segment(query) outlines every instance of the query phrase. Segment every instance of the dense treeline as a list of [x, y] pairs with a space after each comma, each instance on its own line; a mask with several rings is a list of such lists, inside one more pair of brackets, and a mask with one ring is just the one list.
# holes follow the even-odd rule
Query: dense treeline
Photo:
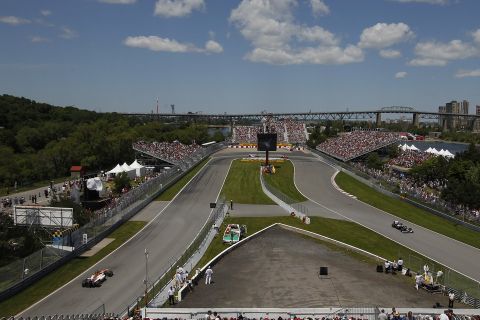
[[468, 150], [458, 155], [453, 159], [447, 160], [443, 157], [436, 157], [426, 161], [420, 165], [413, 168], [410, 172], [415, 179], [425, 182], [430, 181], [437, 180], [447, 187], [442, 190], [442, 198], [455, 204], [465, 205], [472, 209], [480, 208], [480, 151], [476, 148], [474, 144], [471, 144]]
[[84, 165], [89, 170], [109, 169], [113, 164], [133, 161], [134, 153], [131, 146], [133, 141], [141, 139], [148, 140], [169, 141], [178, 140], [189, 145], [193, 141], [200, 143], [206, 142], [209, 138], [206, 126], [177, 123], [144, 122], [136, 118], [123, 116], [115, 113], [98, 113], [71, 107], [57, 107], [27, 99], [4, 95], [0, 97], [0, 160], [0, 187], [12, 187], [16, 181], [18, 186], [27, 185], [34, 182], [48, 180], [59, 177], [68, 176], [70, 165]]

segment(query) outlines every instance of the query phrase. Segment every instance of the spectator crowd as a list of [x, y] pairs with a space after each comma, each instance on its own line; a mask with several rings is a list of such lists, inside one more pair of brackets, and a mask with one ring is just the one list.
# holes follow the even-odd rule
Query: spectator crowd
[[178, 141], [170, 142], [156, 142], [158, 141], [151, 142], [139, 141], [133, 144], [133, 148], [137, 150], [151, 155], [166, 161], [170, 163], [177, 164], [181, 162], [189, 157], [201, 149], [201, 146], [195, 143], [188, 145], [182, 143]]
[[399, 133], [376, 131], [353, 131], [334, 138], [331, 138], [317, 146], [317, 150], [318, 150], [343, 161], [347, 161], [377, 149], [383, 146], [389, 145], [399, 140], [400, 138]]
[[424, 162], [429, 159], [433, 158], [436, 155], [429, 153], [423, 152], [410, 150], [406, 150], [400, 152], [399, 156], [391, 159], [388, 163], [388, 165], [393, 165], [405, 168], [411, 168]]
[[232, 143], [238, 143], [253, 144], [257, 143], [257, 134], [264, 132], [277, 133], [277, 143], [305, 144], [307, 140], [307, 136], [305, 126], [303, 123], [288, 118], [279, 120], [275, 119], [272, 117], [267, 117], [263, 119], [263, 126], [236, 126], [233, 128]]

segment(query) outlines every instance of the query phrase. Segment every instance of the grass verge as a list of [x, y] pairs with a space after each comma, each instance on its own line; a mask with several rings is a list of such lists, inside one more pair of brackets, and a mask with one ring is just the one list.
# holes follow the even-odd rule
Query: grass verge
[[236, 203], [249, 204], [275, 204], [272, 200], [263, 193], [260, 182], [259, 174], [260, 166], [260, 162], [243, 162], [240, 160], [234, 160], [228, 174], [223, 188], [222, 193], [228, 201], [232, 200]]
[[294, 202], [302, 202], [308, 200], [296, 189], [294, 182], [294, 169], [293, 165], [290, 160], [276, 165], [275, 166], [276, 171], [275, 174], [268, 174], [264, 175], [265, 181], [271, 186], [284, 194], [290, 198]]
[[[442, 265], [435, 263], [413, 251], [385, 237], [355, 223], [348, 221], [317, 217], [311, 217], [311, 225], [302, 224], [297, 218], [286, 216], [281, 217], [230, 217], [226, 218], [218, 234], [214, 239], [197, 265], [192, 270], [202, 267], [215, 256], [225, 249], [229, 245], [223, 243], [221, 237], [227, 224], [244, 224], [248, 227], [248, 236], [274, 223], [282, 223], [317, 233], [325, 236], [351, 245], [390, 260], [396, 260], [401, 256], [405, 262], [405, 266], [413, 271], [421, 270], [422, 266], [427, 263], [432, 271], [441, 270], [449, 277], [444, 279], [445, 283], [452, 287], [464, 290], [476, 297], [480, 297], [480, 289], [476, 286], [474, 282], [452, 271], [447, 273], [448, 268]], [[333, 249], [343, 252], [360, 260], [372, 264], [384, 262], [348, 249], [333, 244], [327, 243], [326, 245]], [[324, 244], [325, 242], [321, 240], [319, 242]]]
[[198, 164], [195, 167], [179, 180], [171, 186], [156, 198], [154, 201], [171, 201], [174, 197], [193, 177], [196, 174], [203, 168], [208, 161], [209, 161], [210, 157], [208, 157]]
[[78, 257], [72, 260], [19, 293], [12, 297], [0, 303], [0, 317], [7, 317], [15, 315], [41, 299], [65, 284], [86, 270], [99, 261], [129, 239], [145, 226], [146, 222], [140, 221], [127, 221], [108, 237], [116, 239], [91, 257], [85, 258]]
[[416, 207], [410, 204], [394, 198], [389, 197], [364, 184], [344, 173], [340, 172], [335, 179], [338, 186], [345, 191], [355, 196], [360, 200], [382, 210], [421, 226], [480, 249], [480, 240], [479, 233], [469, 229], [459, 224], [456, 224], [422, 209]]

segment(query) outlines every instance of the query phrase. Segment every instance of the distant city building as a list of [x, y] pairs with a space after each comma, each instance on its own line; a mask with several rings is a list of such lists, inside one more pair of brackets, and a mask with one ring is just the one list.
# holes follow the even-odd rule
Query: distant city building
[[[480, 132], [480, 119], [476, 119], [474, 123], [474, 126], [473, 131], [476, 132]], [[480, 117], [480, 105], [476, 105], [476, 115], [479, 115]]]
[[[439, 116], [439, 125], [443, 128], [449, 130], [464, 129], [468, 127], [468, 119], [465, 117], [457, 117]], [[469, 103], [466, 99], [461, 102], [454, 101], [456, 100], [449, 102], [444, 106], [439, 106], [438, 111], [439, 113], [462, 114], [469, 115]]]

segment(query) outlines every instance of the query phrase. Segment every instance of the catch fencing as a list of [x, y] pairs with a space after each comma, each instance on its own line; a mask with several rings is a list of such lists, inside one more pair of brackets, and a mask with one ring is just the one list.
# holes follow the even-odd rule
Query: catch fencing
[[[403, 257], [406, 268], [407, 267], [416, 273], [423, 273], [423, 266], [427, 265], [431, 274], [432, 274], [435, 280], [439, 285], [444, 286], [444, 292], [454, 292], [457, 300], [467, 305], [469, 305], [475, 308], [480, 308], [480, 282], [476, 281], [461, 274], [441, 264], [414, 253], [411, 253], [404, 257]], [[441, 271], [441, 276], [437, 277], [437, 271]]]
[[[63, 245], [71, 247], [71, 252], [50, 247], [46, 247], [22, 259], [13, 262], [0, 268], [0, 301], [3, 301], [80, 254], [100, 241], [122, 224], [127, 221], [142, 209], [163, 191], [181, 178], [192, 168], [209, 155], [225, 147], [222, 142], [202, 149], [187, 160], [169, 170], [150, 179], [120, 197], [109, 207], [96, 214], [94, 219], [69, 235], [63, 241]], [[85, 243], [84, 233], [87, 235]]]
[[173, 260], [166, 269], [164, 273], [159, 276], [148, 288], [146, 296], [142, 295], [135, 298], [120, 314], [122, 316], [131, 315], [134, 310], [143, 307], [155, 298], [159, 294], [163, 291], [166, 286], [170, 284], [176, 273], [177, 268], [185, 265], [191, 256], [201, 248], [206, 240], [209, 233], [215, 223], [219, 218], [223, 219], [228, 208], [228, 205], [223, 197], [217, 201], [216, 208], [212, 210], [210, 215], [200, 231], [197, 234], [192, 242], [188, 246], [181, 256]]

